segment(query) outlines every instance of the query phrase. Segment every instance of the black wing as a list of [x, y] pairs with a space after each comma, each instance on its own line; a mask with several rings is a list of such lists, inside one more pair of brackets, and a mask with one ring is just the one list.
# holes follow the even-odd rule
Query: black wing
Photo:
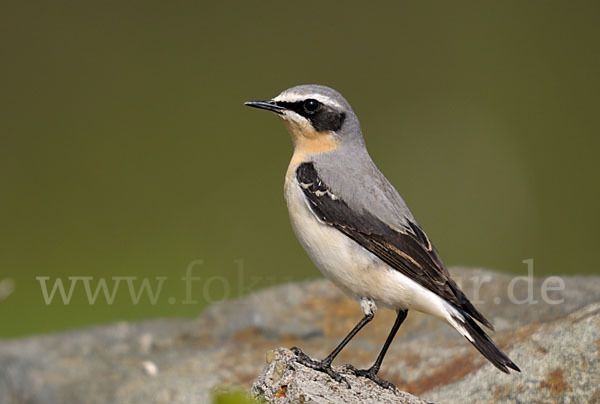
[[319, 177], [313, 163], [303, 163], [296, 169], [296, 177], [313, 211], [323, 222], [336, 228], [368, 250], [390, 266], [468, 314], [489, 328], [493, 330], [491, 323], [475, 308], [453, 280], [430, 241], [417, 224], [409, 221], [406, 229], [399, 230], [391, 227], [369, 212], [356, 213], [339, 197], [330, 191], [327, 186]]

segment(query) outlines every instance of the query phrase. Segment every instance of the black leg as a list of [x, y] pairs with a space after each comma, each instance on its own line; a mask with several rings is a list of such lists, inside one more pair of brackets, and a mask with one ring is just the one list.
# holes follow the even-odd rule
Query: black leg
[[351, 331], [327, 357], [321, 361], [317, 361], [312, 359], [298, 348], [296, 347], [291, 348], [291, 351], [295, 353], [297, 357], [297, 361], [304, 365], [316, 370], [326, 373], [335, 380], [339, 382], [345, 382], [350, 389], [350, 386], [346, 379], [337, 372], [333, 371], [331, 364], [335, 358], [357, 333], [367, 324], [373, 319], [374, 315], [373, 312], [365, 315]]
[[403, 322], [407, 316], [407, 310], [401, 310], [403, 311], [398, 311], [396, 320], [387, 338], [381, 351], [372, 367], [376, 374], [380, 369], [381, 365], [385, 355], [398, 330]]
[[324, 360], [330, 364], [335, 358], [350, 341], [360, 330], [374, 318], [374, 314], [370, 313], [365, 315], [349, 333], [340, 343]]
[[401, 310], [397, 312], [397, 316], [394, 324], [374, 364], [368, 369], [364, 370], [360, 370], [351, 365], [346, 365], [346, 367], [356, 375], [366, 377], [370, 379], [382, 387], [387, 388], [396, 388], [393, 384], [382, 379], [377, 374], [380, 369], [383, 360], [387, 352], [389, 347], [401, 325], [407, 316], [407, 310]]

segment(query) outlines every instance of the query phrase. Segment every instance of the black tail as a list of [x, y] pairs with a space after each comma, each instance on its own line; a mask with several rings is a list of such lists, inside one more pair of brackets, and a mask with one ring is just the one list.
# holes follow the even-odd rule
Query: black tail
[[469, 315], [461, 311], [464, 319], [455, 318], [455, 320], [461, 324], [468, 333], [472, 340], [466, 337], [472, 345], [496, 367], [503, 372], [509, 373], [509, 368], [514, 370], [520, 372], [519, 367], [510, 360], [481, 328]]
[[454, 281], [448, 280], [447, 284], [452, 290], [458, 301], [460, 305], [460, 309], [478, 321], [489, 329], [493, 331], [495, 330], [492, 324], [484, 317], [482, 313], [477, 310], [462, 291], [458, 287]]

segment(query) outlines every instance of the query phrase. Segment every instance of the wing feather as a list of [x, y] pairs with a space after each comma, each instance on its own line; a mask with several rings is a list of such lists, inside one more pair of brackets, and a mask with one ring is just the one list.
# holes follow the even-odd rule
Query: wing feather
[[320, 178], [312, 162], [300, 164], [296, 171], [296, 177], [313, 213], [323, 222], [336, 228], [382, 260], [385, 263], [465, 312], [492, 330], [492, 324], [475, 308], [453, 280], [434, 247], [426, 235], [417, 224], [409, 219], [407, 228], [393, 228], [368, 211], [356, 212], [338, 195], [334, 194]]

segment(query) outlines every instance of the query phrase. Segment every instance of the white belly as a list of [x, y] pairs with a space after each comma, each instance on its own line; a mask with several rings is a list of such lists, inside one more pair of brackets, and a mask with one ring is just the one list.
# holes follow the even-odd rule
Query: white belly
[[370, 298], [378, 305], [396, 310], [401, 309], [412, 309], [433, 315], [447, 321], [449, 317], [448, 306], [441, 298], [386, 264], [373, 254], [333, 227], [319, 221], [308, 206], [302, 190], [294, 175], [286, 175], [285, 195], [292, 227], [299, 241], [313, 262], [325, 276], [351, 297], [355, 299]]

